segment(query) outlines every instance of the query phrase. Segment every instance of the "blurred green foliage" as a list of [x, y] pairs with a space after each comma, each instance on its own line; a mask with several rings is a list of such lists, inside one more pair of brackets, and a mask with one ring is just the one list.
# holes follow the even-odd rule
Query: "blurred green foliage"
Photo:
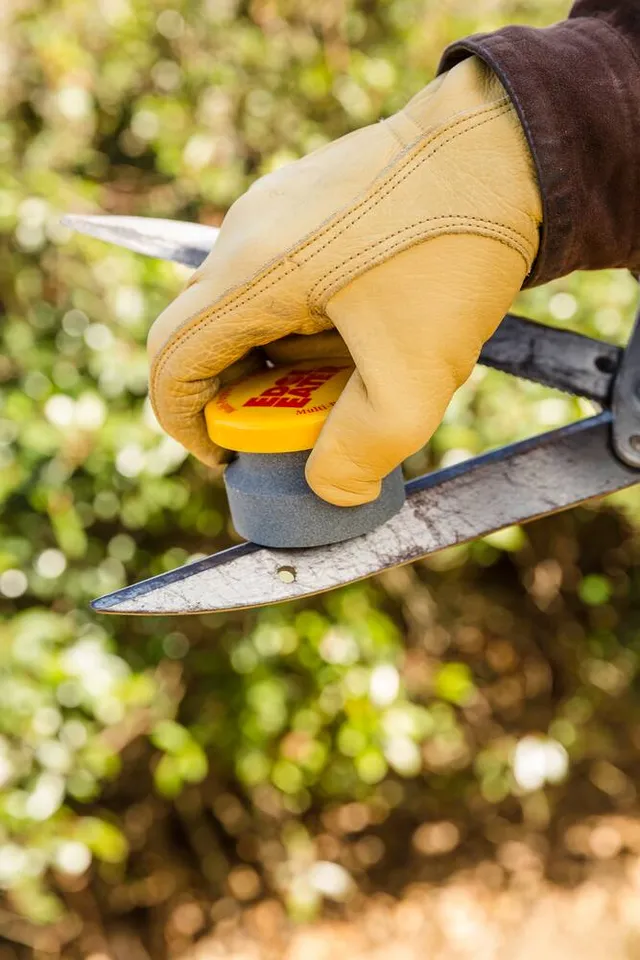
[[[234, 862], [253, 862], [261, 888], [278, 892], [294, 916], [311, 916], [325, 895], [340, 900], [349, 886], [318, 881], [312, 863], [333, 860], [366, 887], [387, 863], [412, 862], [411, 842], [392, 825], [445, 815], [484, 823], [522, 819], [544, 831], [571, 787], [586, 780], [600, 801], [625, 805], [635, 797], [630, 766], [638, 740], [639, 602], [636, 532], [637, 495], [618, 496], [615, 506], [586, 509], [524, 529], [512, 528], [420, 564], [304, 604], [226, 616], [173, 619], [98, 618], [87, 606], [90, 598], [225, 546], [234, 539], [219, 480], [161, 433], [146, 401], [145, 331], [188, 275], [183, 270], [72, 236], [58, 222], [63, 211], [107, 211], [219, 222], [228, 206], [257, 176], [398, 107], [433, 75], [443, 46], [457, 37], [510, 22], [547, 23], [564, 15], [566, 3], [481, 0], [472, 7], [456, 0], [172, 0], [22, 0], [3, 12], [0, 67], [0, 293], [4, 307], [0, 361], [0, 599], [0, 882], [15, 910], [45, 925], [63, 916], [70, 879], [121, 892], [118, 910], [137, 905], [134, 878], [155, 877], [157, 855], [182, 857], [154, 825], [176, 815], [186, 832], [211, 899], [221, 896]], [[414, 474], [588, 414], [589, 404], [479, 368], [456, 397], [433, 443], [408, 464]], [[522, 296], [521, 309], [539, 319], [623, 343], [636, 297], [634, 282], [623, 272], [571, 277]], [[341, 838], [387, 823], [394, 843], [350, 853]]]

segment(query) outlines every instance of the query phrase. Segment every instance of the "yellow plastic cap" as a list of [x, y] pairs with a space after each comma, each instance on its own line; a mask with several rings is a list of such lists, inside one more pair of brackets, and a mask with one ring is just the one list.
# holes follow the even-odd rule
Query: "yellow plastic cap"
[[205, 408], [205, 416], [209, 437], [220, 447], [242, 453], [282, 453], [306, 450], [312, 448], [328, 415], [345, 386], [355, 367], [347, 361], [338, 359], [313, 359], [262, 371], [225, 386]]

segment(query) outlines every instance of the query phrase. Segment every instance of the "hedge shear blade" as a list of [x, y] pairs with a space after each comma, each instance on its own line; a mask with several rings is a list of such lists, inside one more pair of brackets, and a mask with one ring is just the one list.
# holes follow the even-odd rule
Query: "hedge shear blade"
[[200, 265], [213, 247], [219, 231], [216, 227], [173, 220], [130, 216], [69, 214], [62, 218], [62, 223], [77, 232], [94, 237], [151, 257], [173, 261], [194, 268]]
[[330, 546], [300, 550], [267, 549], [248, 542], [113, 593], [93, 602], [94, 610], [106, 613], [151, 614], [177, 614], [225, 611], [301, 598], [364, 578], [387, 569], [421, 558], [445, 547], [471, 540], [503, 527], [548, 514], [638, 482], [638, 474], [611, 455], [609, 438], [612, 415], [608, 410], [599, 415], [546, 434], [473, 459], [455, 467], [440, 470], [406, 484], [407, 500], [401, 511], [388, 522], [367, 535]]
[[[418, 478], [406, 484], [406, 502], [401, 511], [373, 532], [341, 543], [306, 549], [269, 549], [247, 542], [99, 598], [91, 604], [96, 611], [115, 614], [190, 614], [226, 611], [302, 598], [361, 579], [506, 527], [560, 511], [640, 482], [640, 323], [636, 323], [626, 350], [570, 331], [557, 330], [509, 313], [481, 352], [479, 363], [595, 401], [603, 408], [599, 414]], [[71, 227], [149, 255], [197, 266], [209, 252], [218, 231], [199, 225], [139, 218], [74, 216], [65, 219]]]

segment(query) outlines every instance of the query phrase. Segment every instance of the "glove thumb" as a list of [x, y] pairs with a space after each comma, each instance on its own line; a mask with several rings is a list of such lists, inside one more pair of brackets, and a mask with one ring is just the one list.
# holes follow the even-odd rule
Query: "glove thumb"
[[356, 279], [330, 300], [325, 310], [345, 340], [357, 368], [326, 421], [307, 463], [306, 474], [309, 485], [320, 497], [339, 506], [352, 506], [373, 500], [379, 495], [382, 479], [428, 441], [442, 419], [453, 393], [470, 375], [482, 345], [498, 325], [524, 280], [526, 266], [520, 254], [502, 243], [483, 237], [446, 235], [412, 247]]

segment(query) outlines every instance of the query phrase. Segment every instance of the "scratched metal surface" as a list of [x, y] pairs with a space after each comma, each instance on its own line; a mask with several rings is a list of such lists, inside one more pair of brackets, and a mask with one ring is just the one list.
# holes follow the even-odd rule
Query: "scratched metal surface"
[[[339, 544], [307, 550], [270, 550], [248, 543], [93, 601], [94, 610], [107, 613], [160, 614], [202, 613], [244, 608], [312, 595], [433, 553], [448, 546], [479, 537], [502, 527], [556, 511], [638, 482], [640, 474], [619, 462], [610, 452], [611, 413], [606, 411], [594, 417], [453, 467], [433, 473], [407, 484], [407, 503], [395, 517], [370, 534]], [[284, 583], [281, 575], [296, 578]]]
[[201, 264], [211, 250], [219, 233], [218, 228], [195, 223], [157, 218], [147, 218], [131, 216], [68, 214], [62, 218], [62, 223], [75, 231], [151, 257], [173, 261], [195, 268]]

